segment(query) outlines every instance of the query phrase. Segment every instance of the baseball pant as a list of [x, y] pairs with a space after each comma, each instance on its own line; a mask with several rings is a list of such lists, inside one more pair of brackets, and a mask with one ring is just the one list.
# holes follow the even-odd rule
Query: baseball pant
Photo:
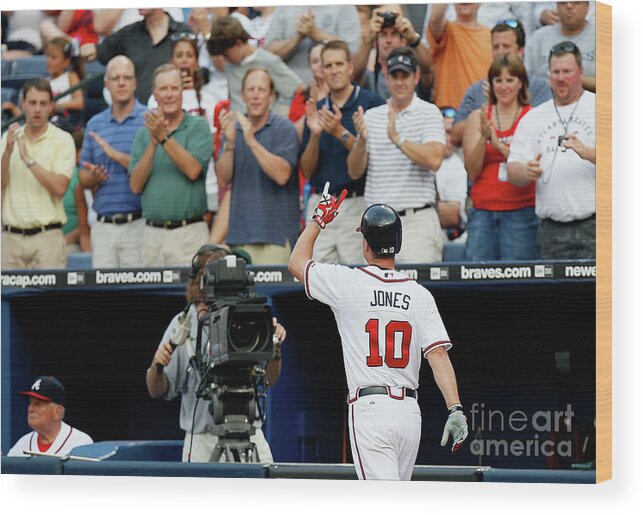
[[16, 269], [64, 269], [66, 265], [65, 243], [62, 229], [54, 229], [27, 236], [2, 231], [1, 248], [2, 270]]
[[142, 266], [141, 249], [145, 224], [143, 219], [122, 224], [105, 223], [97, 220], [92, 227], [91, 231], [92, 253], [93, 268], [136, 268]]
[[402, 237], [402, 247], [400, 252], [396, 257], [395, 261], [399, 264], [408, 264], [441, 262], [444, 240], [437, 210], [433, 207], [409, 213], [401, 217], [403, 230]]
[[392, 398], [386, 395], [369, 395], [358, 399], [348, 406], [348, 421], [351, 446], [356, 472], [359, 479], [399, 480], [409, 481], [411, 478], [418, 451], [421, 433], [421, 413], [416, 399], [408, 397], [401, 400]]
[[[192, 435], [186, 432], [183, 446], [182, 461], [187, 463], [191, 445], [190, 462], [201, 463], [209, 462], [213, 451], [218, 441], [218, 437], [209, 433], [199, 433]], [[261, 428], [256, 428], [255, 434], [250, 436], [250, 441], [255, 443], [258, 453], [260, 463], [274, 463], [273, 457], [268, 443]], [[222, 454], [219, 462], [226, 462], [225, 455]]]
[[[340, 215], [321, 232], [315, 243], [313, 251], [313, 259], [319, 262], [331, 264], [361, 265], [365, 264], [363, 253], [363, 239], [361, 233], [356, 232], [356, 228], [360, 226], [361, 217], [366, 207], [363, 197], [347, 197], [340, 206]], [[309, 199], [307, 206], [305, 218], [306, 222], [310, 221], [321, 197], [319, 194], [312, 194]]]
[[209, 241], [208, 225], [204, 222], [195, 223], [174, 229], [157, 228], [145, 225], [143, 233], [143, 245], [142, 250], [143, 266], [148, 267], [171, 266], [191, 266], [193, 256], [201, 246]]

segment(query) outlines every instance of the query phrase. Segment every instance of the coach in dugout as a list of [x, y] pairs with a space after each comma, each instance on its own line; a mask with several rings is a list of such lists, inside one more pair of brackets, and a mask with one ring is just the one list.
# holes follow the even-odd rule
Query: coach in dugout
[[[201, 288], [201, 282], [206, 264], [231, 254], [224, 246], [207, 244], [201, 247], [193, 257], [192, 268], [186, 291], [188, 306], [184, 311], [173, 318], [166, 330], [156, 350], [150, 366], [146, 373], [146, 383], [150, 397], [171, 400], [181, 394], [180, 427], [185, 433], [182, 462], [209, 462], [218, 441], [215, 423], [217, 402], [211, 403], [214, 410], [210, 411], [210, 402], [196, 398], [200, 380], [191, 365], [190, 358], [194, 355], [200, 320], [208, 316], [208, 308], [204, 301], [204, 292]], [[271, 387], [276, 383], [281, 371], [281, 345], [287, 335], [285, 329], [273, 319], [275, 324], [275, 339], [273, 359], [265, 365], [267, 386]], [[250, 436], [250, 442], [255, 444], [259, 461], [263, 463], [273, 463], [272, 453], [261, 428], [261, 420], [256, 420], [253, 424], [255, 428], [255, 434]], [[203, 340], [201, 348], [205, 356], [208, 351], [207, 339], [208, 330], [204, 327], [202, 331]], [[209, 346], [216, 347], [218, 342], [212, 341]], [[174, 351], [169, 341], [177, 345]]]
[[28, 424], [32, 431], [20, 438], [14, 446], [7, 452], [9, 457], [21, 457], [28, 456], [30, 452], [34, 452], [60, 456], [68, 455], [72, 449], [78, 446], [92, 444], [93, 440], [89, 435], [70, 426], [63, 421], [65, 414], [65, 391], [63, 385], [53, 376], [41, 376], [36, 379], [28, 391], [20, 392], [19, 395], [29, 397], [28, 418]]

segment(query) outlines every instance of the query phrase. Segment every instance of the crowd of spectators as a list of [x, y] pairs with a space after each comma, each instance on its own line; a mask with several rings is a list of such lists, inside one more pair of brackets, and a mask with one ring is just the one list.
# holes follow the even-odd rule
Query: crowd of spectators
[[[291, 248], [327, 180], [334, 195], [348, 189], [341, 223], [319, 238], [315, 258], [335, 263], [362, 264], [356, 219], [369, 204], [385, 202], [401, 214], [405, 236], [399, 261], [403, 263], [441, 262], [445, 242], [453, 239], [466, 245], [466, 260], [574, 259], [595, 257], [595, 106], [596, 44], [593, 2], [540, 2], [536, 3], [430, 4], [422, 12], [401, 4], [321, 6], [111, 9], [2, 12], [2, 57], [3, 65], [44, 56], [46, 71], [22, 84], [19, 100], [3, 102], [2, 171], [2, 268], [64, 268], [69, 251], [92, 252], [93, 267], [188, 266], [195, 250], [208, 241], [244, 251], [253, 264], [286, 264]], [[86, 67], [98, 61], [103, 66], [104, 110], [86, 117]]]

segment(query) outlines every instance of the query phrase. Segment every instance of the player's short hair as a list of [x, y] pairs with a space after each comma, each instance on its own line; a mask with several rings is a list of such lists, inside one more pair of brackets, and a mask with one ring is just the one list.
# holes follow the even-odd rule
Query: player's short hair
[[582, 56], [579, 48], [571, 41], [563, 41], [553, 46], [550, 51], [548, 59], [548, 65], [550, 65], [552, 57], [560, 57], [567, 54], [572, 54], [577, 62], [578, 66], [582, 68]]
[[53, 100], [53, 94], [49, 80], [41, 77], [37, 77], [26, 80], [23, 86], [22, 96], [25, 98], [27, 94], [31, 89], [35, 89], [39, 91], [47, 92], [49, 94], [50, 100]]
[[497, 99], [493, 87], [493, 79], [501, 74], [504, 69], [513, 77], [516, 77], [521, 80], [522, 84], [521, 88], [518, 94], [518, 101], [522, 106], [529, 104], [529, 81], [527, 72], [523, 61], [517, 56], [510, 54], [506, 54], [497, 57], [492, 63], [488, 72], [489, 90], [490, 100], [491, 104], [497, 104]]
[[208, 52], [212, 55], [222, 55], [228, 49], [234, 47], [238, 39], [244, 43], [248, 42], [250, 38], [249, 34], [246, 32], [238, 19], [228, 15], [216, 19], [211, 26], [211, 35], [207, 42], [207, 46]]
[[270, 89], [271, 93], [275, 91], [275, 85], [272, 77], [268, 69], [261, 67], [250, 67], [245, 73], [243, 77], [241, 86], [241, 91], [245, 91], [245, 84], [248, 76], [255, 72], [264, 72], [267, 76], [269, 80]]
[[324, 44], [324, 46], [322, 49], [321, 54], [322, 64], [323, 62], [323, 57], [325, 52], [329, 50], [340, 50], [345, 52], [347, 62], [351, 62], [352, 56], [349, 47], [347, 43], [341, 40], [333, 40]]
[[516, 37], [516, 42], [519, 48], [524, 48], [526, 44], [526, 36], [523, 24], [520, 20], [498, 20], [495, 25], [491, 31], [492, 35], [496, 33], [505, 32], [511, 31], [515, 33]]

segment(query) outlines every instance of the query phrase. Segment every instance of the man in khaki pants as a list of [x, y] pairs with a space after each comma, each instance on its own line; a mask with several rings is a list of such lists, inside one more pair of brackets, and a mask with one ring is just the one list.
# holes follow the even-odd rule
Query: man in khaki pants
[[66, 220], [62, 199], [74, 170], [76, 153], [74, 143], [71, 135], [48, 122], [49, 114], [53, 106], [53, 94], [48, 80], [41, 78], [26, 80], [23, 90], [22, 108], [25, 114], [25, 125], [12, 124], [2, 138], [2, 269], [65, 268], [64, 240], [62, 227]]

